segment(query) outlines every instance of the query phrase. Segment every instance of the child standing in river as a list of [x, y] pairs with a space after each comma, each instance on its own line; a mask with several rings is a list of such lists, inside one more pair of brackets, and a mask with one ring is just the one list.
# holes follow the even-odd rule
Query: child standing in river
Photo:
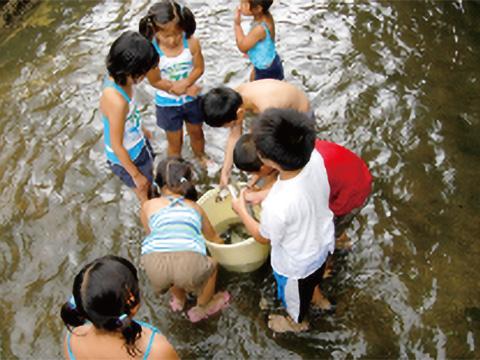
[[154, 155], [148, 140], [150, 133], [142, 128], [140, 115], [134, 100], [134, 86], [138, 84], [152, 68], [157, 66], [159, 57], [151, 43], [138, 33], [127, 31], [114, 41], [107, 57], [107, 64], [108, 76], [105, 77], [100, 102], [100, 108], [104, 129], [104, 139], [107, 162], [114, 174], [118, 176], [128, 187], [132, 188], [141, 202], [147, 200], [147, 194], [152, 178], [153, 159]]
[[[253, 65], [250, 81], [270, 78], [270, 79], [284, 80], [284, 72], [281, 60], [276, 51], [275, 40], [275, 25], [273, 17], [269, 11], [269, 9], [272, 4], [273, 0], [240, 0], [240, 6], [236, 10], [234, 21], [234, 29], [237, 47], [242, 52], [247, 54]], [[241, 26], [241, 15], [248, 16], [253, 16], [254, 20], [249, 33], [245, 35]]]
[[69, 330], [64, 341], [64, 351], [66, 359], [136, 359], [141, 358], [148, 359], [178, 359], [175, 350], [158, 329], [147, 323], [134, 319], [140, 307], [140, 291], [138, 282], [137, 271], [133, 264], [126, 259], [115, 256], [106, 256], [97, 259], [83, 267], [74, 280], [71, 298], [61, 307], [61, 318]]
[[198, 195], [192, 182], [192, 171], [190, 165], [180, 158], [168, 158], [158, 164], [155, 181], [151, 190], [151, 199], [144, 203], [141, 210], [141, 219], [146, 231], [147, 235], [142, 244], [142, 262], [147, 275], [156, 291], [161, 293], [170, 290], [171, 294], [170, 305], [173, 311], [182, 311], [185, 305], [187, 293], [194, 293], [197, 297], [197, 305], [191, 308], [187, 313], [189, 318], [194, 323], [215, 314], [227, 305], [230, 297], [228, 291], [215, 293], [215, 289], [217, 274], [217, 263], [211, 258], [207, 256], [205, 238], [212, 242], [224, 243], [211, 224], [204, 210], [195, 201]]
[[204, 149], [205, 143], [203, 129], [203, 117], [199, 107], [198, 95], [201, 89], [195, 84], [204, 72], [204, 61], [199, 40], [193, 36], [196, 28], [195, 17], [188, 7], [180, 5], [174, 1], [165, 1], [156, 3], [152, 6], [145, 17], [140, 20], [139, 27], [139, 32], [152, 42], [160, 58], [159, 66], [151, 70], [147, 75], [150, 84], [157, 89], [155, 97], [157, 125], [166, 132], [168, 147], [168, 156], [180, 156], [183, 142], [183, 125], [184, 121], [190, 138], [191, 145], [194, 155], [206, 166], [207, 160]]

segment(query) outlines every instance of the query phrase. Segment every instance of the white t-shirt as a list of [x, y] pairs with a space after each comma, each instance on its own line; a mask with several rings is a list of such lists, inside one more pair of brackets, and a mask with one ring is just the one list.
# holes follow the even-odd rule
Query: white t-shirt
[[260, 234], [271, 241], [271, 265], [276, 272], [287, 277], [297, 279], [305, 278], [323, 265], [329, 253], [334, 253], [334, 233], [333, 214], [329, 207], [329, 199], [330, 189], [326, 170], [323, 159], [317, 151], [313, 151], [310, 160], [298, 175], [291, 179], [285, 180], [277, 179], [266, 198], [262, 203]]

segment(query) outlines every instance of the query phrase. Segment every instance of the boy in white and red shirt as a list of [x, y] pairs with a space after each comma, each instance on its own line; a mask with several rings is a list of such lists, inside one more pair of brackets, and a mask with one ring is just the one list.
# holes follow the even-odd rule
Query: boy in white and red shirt
[[[344, 231], [366, 203], [371, 191], [372, 177], [364, 161], [354, 153], [342, 146], [335, 143], [316, 139], [315, 144], [315, 150], [321, 155], [327, 173], [330, 190], [329, 199], [329, 207], [334, 214], [335, 238], [345, 241]], [[259, 203], [264, 199], [277, 175], [276, 170], [262, 163], [258, 157], [255, 145], [251, 134], [246, 134], [239, 139], [234, 150], [234, 164], [241, 170], [254, 174], [256, 183], [262, 178], [266, 179], [262, 189], [258, 191], [248, 191], [245, 195], [246, 200], [253, 203]]]

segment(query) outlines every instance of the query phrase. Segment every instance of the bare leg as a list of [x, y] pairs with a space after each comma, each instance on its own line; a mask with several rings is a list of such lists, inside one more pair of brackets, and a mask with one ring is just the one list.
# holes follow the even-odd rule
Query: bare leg
[[333, 265], [334, 263], [332, 254], [327, 257], [325, 268], [325, 270], [323, 275], [323, 279], [325, 279], [331, 277], [333, 272]]
[[147, 189], [143, 190], [141, 190], [135, 187], [133, 190], [140, 202], [140, 204], [142, 204], [146, 201], [148, 200], [148, 191]]
[[195, 156], [201, 160], [205, 157], [205, 142], [202, 124], [191, 124], [186, 122], [187, 131], [190, 137], [191, 147], [193, 152]]
[[252, 65], [252, 69], [250, 75], [250, 80], [249, 78], [250, 82], [251, 82], [255, 80], [255, 69]]
[[183, 141], [183, 129], [181, 129], [177, 131], [166, 131], [167, 140], [168, 144], [168, 148], [167, 152], [168, 156], [175, 156], [179, 157], [181, 156], [181, 152]]
[[345, 230], [339, 237], [335, 239], [335, 248], [338, 250], [351, 250], [352, 246], [352, 242], [351, 241], [346, 234]]
[[172, 309], [174, 312], [183, 310], [186, 300], [186, 295], [185, 290], [182, 289], [175, 286], [172, 286], [170, 289], [171, 296], [170, 305]]
[[322, 293], [319, 286], [317, 285], [314, 290], [313, 296], [311, 302], [314, 307], [324, 310], [330, 310], [331, 308], [331, 304], [329, 301]]

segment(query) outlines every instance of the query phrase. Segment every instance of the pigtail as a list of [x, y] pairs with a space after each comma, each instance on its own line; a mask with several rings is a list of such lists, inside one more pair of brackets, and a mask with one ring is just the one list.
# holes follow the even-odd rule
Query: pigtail
[[81, 313], [77, 307], [72, 304], [69, 299], [61, 308], [61, 317], [64, 323], [71, 332], [73, 328], [86, 324], [86, 320], [85, 315]]
[[153, 20], [153, 15], [149, 14], [151, 15], [147, 15], [140, 20], [139, 25], [139, 33], [145, 37], [150, 41], [152, 41], [154, 37], [155, 33], [155, 28]]
[[198, 194], [194, 184], [193, 184], [191, 180], [187, 180], [184, 176], [180, 180], [180, 189], [184, 198], [188, 199], [192, 201], [197, 201], [198, 197]]
[[196, 22], [195, 17], [192, 12], [188, 7], [180, 5], [174, 1], [174, 6], [179, 18], [179, 25], [184, 31], [187, 39], [191, 37], [195, 33], [196, 27]]
[[141, 325], [136, 322], [128, 317], [127, 317], [122, 325], [121, 331], [123, 336], [125, 340], [126, 347], [128, 354], [132, 357], [136, 357], [141, 351], [136, 347], [136, 342], [141, 336], [142, 329]]

